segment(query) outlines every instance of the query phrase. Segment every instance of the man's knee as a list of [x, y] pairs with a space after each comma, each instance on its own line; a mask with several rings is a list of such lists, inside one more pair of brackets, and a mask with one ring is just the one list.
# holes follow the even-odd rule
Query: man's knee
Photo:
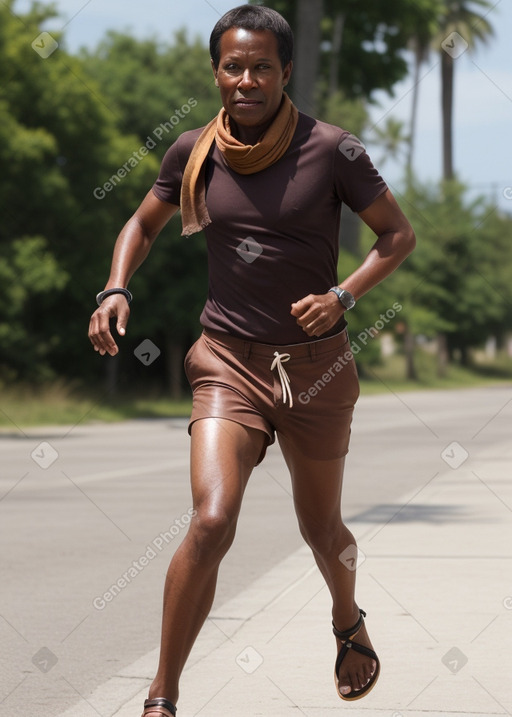
[[329, 556], [334, 553], [339, 554], [353, 538], [348, 530], [341, 521], [337, 521], [331, 524], [318, 521], [309, 520], [307, 521], [299, 521], [299, 526], [301, 534], [305, 541], [314, 552], [322, 556]]
[[193, 540], [198, 559], [205, 558], [211, 559], [222, 558], [233, 542], [236, 530], [237, 516], [231, 515], [225, 511], [209, 507], [202, 507], [197, 510], [197, 513], [191, 523], [189, 533], [190, 539]]

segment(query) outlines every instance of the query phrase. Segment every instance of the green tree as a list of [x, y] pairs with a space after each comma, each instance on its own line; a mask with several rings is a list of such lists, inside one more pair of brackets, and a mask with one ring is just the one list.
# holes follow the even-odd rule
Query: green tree
[[438, 336], [444, 337], [449, 358], [467, 365], [470, 361], [470, 349], [483, 344], [489, 336], [501, 334], [511, 325], [510, 316], [512, 293], [505, 277], [512, 263], [512, 219], [499, 213], [482, 198], [469, 201], [462, 185], [453, 182], [438, 187], [418, 186], [410, 188], [406, 196], [407, 212], [418, 236], [418, 246], [402, 269], [388, 280], [389, 287], [399, 295], [404, 307], [403, 319], [409, 322], [413, 335], [422, 334], [430, 338]]
[[38, 382], [52, 377], [52, 373], [49, 369], [49, 359], [52, 352], [59, 342], [59, 337], [56, 331], [47, 334], [43, 337], [38, 335], [38, 322], [42, 306], [50, 308], [52, 304], [51, 297], [55, 292], [59, 292], [69, 283], [69, 277], [58, 263], [48, 246], [48, 242], [42, 237], [22, 237], [15, 240], [5, 247], [0, 258], [0, 305], [3, 309], [0, 313], [0, 344], [2, 348], [2, 364], [0, 370], [4, 380], [15, 381], [21, 378]]
[[[23, 351], [10, 351], [5, 343], [0, 344], [0, 366], [6, 367], [2, 373], [25, 378], [41, 375], [91, 375], [95, 362], [86, 339], [87, 318], [93, 306], [95, 293], [106, 272], [106, 249], [111, 247], [115, 230], [153, 179], [159, 164], [150, 158], [124, 178], [109, 206], [95, 197], [93, 192], [110, 178], [141, 143], [136, 137], [123, 137], [117, 131], [114, 117], [95, 82], [85, 74], [80, 61], [69, 55], [60, 47], [46, 57], [38, 53], [46, 44], [39, 39], [42, 24], [47, 25], [55, 16], [54, 10], [35, 3], [27, 14], [17, 14], [14, 0], [0, 5], [0, 74], [3, 80], [0, 90], [0, 197], [4, 211], [0, 232], [0, 247], [6, 262], [4, 268], [25, 291], [26, 297], [10, 306], [0, 304], [0, 323], [26, 330], [27, 336], [16, 338], [16, 345], [25, 347]], [[45, 283], [30, 284], [26, 279], [41, 260], [49, 265]], [[32, 259], [20, 250], [19, 241], [32, 248]], [[63, 39], [56, 33], [50, 33], [59, 44]], [[37, 246], [27, 238], [39, 238]]]
[[198, 38], [189, 40], [185, 31], [177, 32], [169, 45], [152, 39], [140, 40], [118, 32], [110, 31], [94, 50], [83, 50], [80, 55], [91, 78], [98, 83], [103, 96], [108, 97], [109, 105], [115, 116], [118, 129], [124, 134], [135, 133], [142, 142], [151, 137], [156, 143], [155, 154], [161, 159], [167, 148], [183, 132], [201, 126], [217, 114], [221, 105], [218, 91], [215, 87], [208, 50]]
[[382, 89], [392, 94], [393, 86], [407, 74], [408, 68], [405, 52], [414, 29], [431, 20], [434, 15], [435, 0], [393, 0], [385, 5], [368, 0], [316, 0], [312, 2], [293, 2], [289, 0], [269, 0], [267, 4], [283, 14], [289, 21], [295, 33], [296, 43], [296, 71], [291, 83], [292, 96], [299, 107], [310, 114], [322, 114], [326, 99], [334, 92], [341, 91], [346, 98], [359, 98], [372, 99], [375, 91]]

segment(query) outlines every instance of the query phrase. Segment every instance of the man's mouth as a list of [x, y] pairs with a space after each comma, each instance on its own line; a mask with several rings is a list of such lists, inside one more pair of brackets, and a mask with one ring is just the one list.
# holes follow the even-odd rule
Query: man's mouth
[[240, 99], [235, 100], [235, 104], [245, 106], [254, 106], [262, 103], [261, 102], [261, 101], [253, 99], [244, 98], [240, 98]]

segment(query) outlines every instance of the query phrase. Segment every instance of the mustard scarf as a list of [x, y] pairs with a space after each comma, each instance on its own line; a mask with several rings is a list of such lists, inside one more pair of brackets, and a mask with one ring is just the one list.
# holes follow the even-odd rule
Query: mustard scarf
[[236, 139], [231, 132], [229, 116], [223, 107], [216, 117], [206, 126], [197, 140], [193, 148], [184, 171], [181, 189], [182, 236], [188, 236], [202, 230], [211, 223], [205, 201], [205, 161], [214, 140], [229, 167], [240, 174], [252, 174], [263, 170], [275, 163], [284, 155], [292, 140], [298, 121], [298, 112], [286, 93], [283, 93], [283, 99], [279, 110], [269, 128], [255, 145], [246, 145]]

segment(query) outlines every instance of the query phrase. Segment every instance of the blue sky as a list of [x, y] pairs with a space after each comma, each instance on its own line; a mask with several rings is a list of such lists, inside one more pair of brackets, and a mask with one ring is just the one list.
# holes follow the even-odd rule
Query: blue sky
[[[492, 198], [504, 209], [512, 213], [512, 154], [511, 149], [512, 119], [512, 63], [510, 57], [510, 38], [512, 34], [512, 0], [497, 0], [487, 18], [495, 28], [495, 35], [486, 46], [482, 46], [474, 53], [466, 52], [456, 60], [455, 89], [455, 168], [460, 178], [477, 192]], [[170, 2], [166, 0], [55, 0], [61, 14], [60, 20], [52, 22], [48, 29], [64, 29], [66, 46], [72, 52], [81, 46], [94, 47], [108, 29], [128, 31], [140, 38], [152, 36], [167, 40], [180, 28], [186, 27], [191, 35], [200, 35], [206, 43], [213, 25], [222, 14], [237, 4], [237, 0], [191, 0], [184, 2]], [[441, 173], [440, 72], [438, 55], [434, 54], [423, 68], [420, 86], [418, 133], [414, 167], [420, 179], [436, 181]], [[408, 123], [410, 111], [412, 82], [409, 78], [395, 87], [395, 97], [390, 99], [386, 94], [378, 95], [379, 104], [371, 109], [372, 123], [382, 123], [389, 115]], [[391, 161], [382, 161], [382, 150], [368, 144], [369, 151], [385, 178], [397, 187], [403, 170]], [[22, 12], [31, 4], [28, 0], [18, 0], [14, 9]]]

